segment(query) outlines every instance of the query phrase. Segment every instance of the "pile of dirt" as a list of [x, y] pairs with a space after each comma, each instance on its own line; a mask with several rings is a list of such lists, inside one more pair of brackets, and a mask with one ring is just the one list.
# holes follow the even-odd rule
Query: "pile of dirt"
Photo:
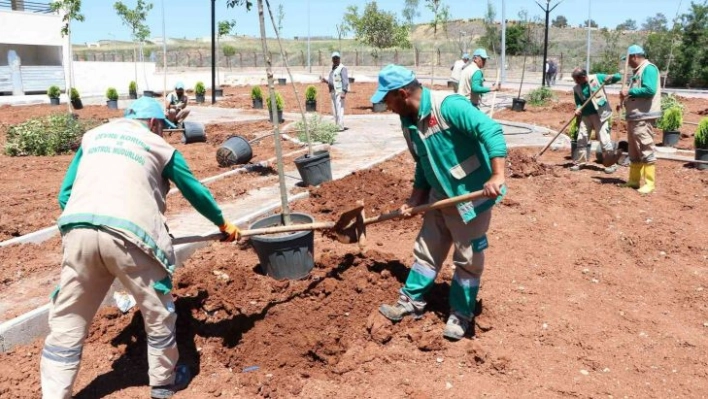
[[61, 238], [57, 236], [39, 245], [33, 244], [23, 244], [0, 247], [0, 287], [6, 286], [29, 275], [47, 270], [58, 270], [61, 262]]
[[533, 157], [535, 154], [534, 150], [530, 149], [509, 149], [507, 156], [507, 176], [513, 178], [521, 178], [541, 176], [553, 173], [553, 167], [536, 161]]

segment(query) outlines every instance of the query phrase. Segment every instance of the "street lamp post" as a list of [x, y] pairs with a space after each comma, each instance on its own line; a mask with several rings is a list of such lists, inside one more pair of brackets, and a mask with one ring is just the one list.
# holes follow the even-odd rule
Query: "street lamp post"
[[501, 39], [501, 65], [499, 66], [501, 75], [500, 78], [500, 83], [503, 84], [505, 83], [506, 75], [505, 65], [506, 65], [505, 61], [506, 53], [506, 29], [505, 6], [505, 0], [502, 0], [502, 6]]
[[162, 16], [162, 25], [163, 47], [163, 97], [167, 95], [167, 65], [166, 42], [166, 36], [165, 19], [164, 0], [161, 0]]
[[216, 57], [216, 50], [215, 46], [216, 32], [215, 9], [215, 0], [211, 0], [211, 54], [211, 77], [212, 97], [212, 104], [215, 104], [216, 100], [215, 89], [216, 91], [216, 65], [215, 61]]
[[308, 29], [307, 50], [307, 55], [308, 73], [312, 73], [311, 63], [310, 40], [311, 35], [310, 34], [310, 0], [308, 0], [307, 3], [308, 25]]

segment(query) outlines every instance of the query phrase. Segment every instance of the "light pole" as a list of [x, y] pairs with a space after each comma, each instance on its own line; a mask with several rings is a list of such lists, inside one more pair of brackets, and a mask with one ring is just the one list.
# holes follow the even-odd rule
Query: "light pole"
[[216, 91], [216, 65], [215, 61], [216, 57], [216, 51], [215, 44], [216, 32], [215, 9], [215, 1], [217, 0], [212, 0], [211, 3], [211, 66], [211, 74], [212, 98], [211, 100], [214, 105], [216, 101], [215, 89]]
[[591, 0], [588, 0], [588, 10], [587, 33], [587, 47], [586, 66], [586, 70], [589, 74], [590, 72], [590, 65], [591, 43], [591, 28], [590, 24], [591, 18]]
[[167, 37], [166, 39], [165, 17], [164, 0], [161, 0], [162, 22], [163, 49], [163, 97], [167, 95], [167, 60], [166, 47], [166, 43]]
[[310, 0], [308, 0], [307, 3], [308, 26], [308, 30], [307, 49], [307, 55], [308, 73], [312, 73], [311, 65], [310, 44]]
[[502, 0], [502, 12], [501, 16], [502, 20], [501, 25], [501, 59], [500, 72], [501, 74], [500, 79], [500, 83], [503, 84], [505, 83], [506, 75], [505, 67], [506, 45], [506, 29], [505, 6], [505, 0]]

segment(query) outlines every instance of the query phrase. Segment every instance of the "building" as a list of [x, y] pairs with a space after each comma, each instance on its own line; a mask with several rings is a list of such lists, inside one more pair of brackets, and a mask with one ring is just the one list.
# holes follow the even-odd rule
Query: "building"
[[59, 86], [63, 92], [66, 87], [66, 77], [68, 72], [65, 67], [69, 52], [68, 38], [61, 36], [62, 17], [58, 12], [52, 12], [49, 1], [43, 2], [20, 0], [0, 0], [0, 95], [44, 94], [51, 85]]

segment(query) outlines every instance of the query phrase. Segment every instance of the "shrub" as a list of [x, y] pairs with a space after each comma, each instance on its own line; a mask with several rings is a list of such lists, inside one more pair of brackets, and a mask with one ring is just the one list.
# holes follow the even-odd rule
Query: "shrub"
[[226, 57], [233, 57], [236, 53], [236, 49], [235, 47], [228, 44], [226, 44], [222, 46], [223, 55]]
[[55, 85], [53, 85], [49, 87], [47, 91], [47, 94], [49, 98], [59, 98], [61, 93], [61, 89], [57, 86]]
[[[283, 109], [283, 99], [280, 93], [276, 92], [275, 94], [276, 102], [276, 106], [278, 111], [282, 111]], [[271, 98], [269, 95], [266, 99], [267, 108], [270, 110], [271, 108]]]
[[258, 86], [253, 86], [251, 90], [251, 99], [254, 100], [262, 100], [262, 91], [260, 87]]
[[39, 156], [56, 155], [69, 152], [79, 146], [82, 135], [88, 130], [99, 125], [101, 122], [94, 120], [78, 121], [69, 113], [60, 113], [38, 118], [33, 118], [19, 124], [10, 126], [7, 131], [7, 137], [5, 147], [5, 153], [10, 156], [23, 156], [32, 155]]
[[307, 101], [316, 101], [317, 91], [316, 87], [312, 85], [311, 85], [306, 88], [305, 95], [305, 97]]
[[195, 94], [200, 96], [205, 94], [206, 93], [206, 89], [204, 83], [200, 81], [195, 84]]
[[[339, 132], [339, 128], [333, 123], [325, 121], [317, 114], [315, 114], [307, 118], [308, 127], [310, 131], [310, 137], [313, 142], [325, 143], [330, 145], [334, 143]], [[295, 123], [295, 128], [298, 133], [298, 139], [302, 142], [307, 142], [307, 136], [305, 130], [305, 123], [301, 120]]]
[[72, 87], [70, 90], [70, 97], [71, 101], [75, 101], [79, 99], [80, 99], [80, 95], [77, 89]]
[[118, 100], [119, 97], [116, 89], [112, 87], [109, 87], [106, 92], [106, 98], [109, 100], [114, 100], [112, 101]]
[[681, 108], [676, 106], [669, 108], [663, 112], [662, 116], [658, 122], [657, 120], [657, 127], [664, 131], [678, 131], [682, 127], [683, 123], [683, 112]]
[[137, 84], [135, 81], [131, 81], [129, 84], [129, 93], [132, 94], [137, 94]]
[[694, 140], [695, 148], [704, 149], [708, 149], [708, 117], [704, 117], [706, 118], [702, 118], [699, 124], [694, 136]]
[[578, 122], [579, 118], [573, 118], [570, 125], [569, 126], [567, 132], [567, 134], [571, 140], [572, 141], [577, 141], [577, 138], [579, 129]]
[[669, 93], [668, 95], [662, 96], [661, 101], [661, 108], [662, 112], [667, 110], [670, 108], [677, 107], [681, 109], [681, 111], [686, 111], [684, 106], [673, 93]]
[[546, 86], [542, 86], [528, 93], [528, 101], [530, 105], [537, 106], [542, 106], [546, 104], [555, 97], [555, 96], [551, 89]]

